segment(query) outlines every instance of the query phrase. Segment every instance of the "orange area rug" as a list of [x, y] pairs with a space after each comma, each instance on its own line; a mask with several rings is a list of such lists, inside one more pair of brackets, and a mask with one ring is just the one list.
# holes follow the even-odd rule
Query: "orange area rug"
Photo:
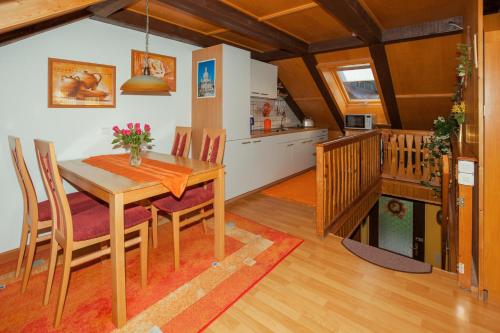
[[[209, 223], [209, 232], [205, 234], [200, 224], [181, 230], [181, 265], [178, 272], [174, 273], [170, 222], [160, 226], [158, 249], [150, 249], [148, 268], [148, 286], [142, 290], [140, 286], [139, 251], [134, 249], [126, 253], [127, 325], [117, 332], [148, 332], [160, 329], [164, 332], [199, 332], [205, 328], [266, 275], [303, 241], [236, 215], [227, 213], [226, 218], [226, 257], [220, 262], [213, 262], [213, 233]], [[111, 320], [111, 267], [109, 259], [80, 268], [73, 269], [61, 326], [57, 331], [52, 327], [60, 282], [60, 266], [56, 271], [54, 286], [49, 305], [44, 308], [42, 301], [45, 284], [47, 262], [39, 259], [46, 258], [46, 253], [40, 253], [25, 295], [20, 294], [20, 281], [12, 278], [15, 261], [1, 266], [1, 272], [8, 272], [0, 275], [0, 284], [6, 284], [6, 289], [0, 289], [0, 332], [110, 332], [116, 329]]]
[[311, 207], [316, 207], [316, 170], [311, 170], [307, 172], [280, 183], [276, 185], [261, 191], [262, 194], [273, 197], [301, 203]]

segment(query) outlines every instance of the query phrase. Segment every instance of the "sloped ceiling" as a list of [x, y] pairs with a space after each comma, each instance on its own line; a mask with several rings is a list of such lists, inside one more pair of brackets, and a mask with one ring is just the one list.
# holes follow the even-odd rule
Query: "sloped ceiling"
[[303, 62], [302, 58], [293, 58], [272, 62], [278, 66], [279, 79], [283, 82], [287, 89], [301, 109], [305, 116], [313, 119], [317, 125], [328, 128], [334, 131], [339, 131], [340, 129], [328, 108], [310, 73]]
[[[335, 92], [328, 93], [328, 79], [318, 80], [321, 65], [326, 62], [347, 60], [360, 54], [370, 55], [367, 44], [373, 52], [374, 45], [383, 51], [373, 55], [373, 61], [379, 64], [377, 70], [385, 75], [382, 92], [384, 110], [365, 110], [378, 114], [379, 123], [388, 124], [388, 113], [394, 121], [401, 119], [403, 129], [429, 129], [437, 116], [447, 114], [451, 105], [450, 96], [453, 91], [456, 43], [461, 40], [461, 29], [455, 30], [453, 35], [408, 42], [399, 41], [414, 38], [428, 38], [428, 34], [440, 35], [453, 33], [448, 23], [451, 17], [464, 15], [466, 0], [280, 0], [266, 1], [244, 0], [150, 0], [153, 33], [204, 47], [224, 43], [244, 48], [252, 52], [252, 56], [257, 59], [274, 60], [279, 67], [279, 76], [305, 115], [315, 119], [318, 125], [338, 130], [339, 126], [332, 115], [344, 111], [338, 100], [335, 106], [330, 97], [335, 97]], [[139, 30], [144, 29], [145, 0], [45, 0], [0, 0], [0, 46], [38, 32], [85, 17], [91, 16], [102, 21]], [[385, 32], [398, 35], [401, 39], [386, 39]], [[96, 12], [95, 6], [108, 8]], [[393, 43], [380, 48], [381, 43]], [[357, 113], [366, 111], [361, 109]]]
[[439, 116], [444, 116], [448, 114], [452, 104], [451, 99], [454, 91], [456, 59], [456, 45], [461, 42], [461, 35], [449, 36], [387, 45], [386, 48], [399, 110], [404, 129], [431, 129], [433, 120]]

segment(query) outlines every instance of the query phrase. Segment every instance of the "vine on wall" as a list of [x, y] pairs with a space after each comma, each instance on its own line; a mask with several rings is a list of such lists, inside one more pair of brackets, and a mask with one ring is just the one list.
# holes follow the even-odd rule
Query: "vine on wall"
[[460, 43], [457, 46], [457, 57], [458, 63], [456, 69], [456, 79], [455, 92], [453, 98], [453, 105], [447, 118], [441, 116], [434, 120], [433, 125], [433, 134], [425, 146], [430, 152], [429, 156], [424, 162], [427, 166], [432, 165], [438, 165], [434, 172], [431, 173], [429, 181], [421, 182], [425, 185], [432, 188], [438, 195], [442, 188], [431, 185], [430, 182], [433, 178], [442, 176], [442, 167], [441, 163], [442, 155], [451, 155], [451, 136], [456, 134], [460, 141], [462, 137], [462, 126], [465, 120], [466, 105], [464, 99], [464, 91], [467, 86], [467, 81], [471, 79], [473, 68], [470, 53], [470, 46], [466, 44]]

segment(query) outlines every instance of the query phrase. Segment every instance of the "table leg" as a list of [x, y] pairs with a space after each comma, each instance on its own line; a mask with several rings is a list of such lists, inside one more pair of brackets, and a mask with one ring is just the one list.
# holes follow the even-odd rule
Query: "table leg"
[[124, 238], [124, 213], [123, 194], [111, 194], [109, 202], [110, 212], [109, 211], [111, 246], [112, 278], [112, 316], [113, 322], [118, 329], [126, 323], [126, 304], [125, 281], [125, 261]]
[[224, 168], [220, 168], [218, 172], [217, 178], [214, 179], [214, 228], [215, 246], [214, 253], [215, 251], [215, 256], [219, 261], [223, 259], [225, 254], [224, 243], [225, 226], [224, 207]]

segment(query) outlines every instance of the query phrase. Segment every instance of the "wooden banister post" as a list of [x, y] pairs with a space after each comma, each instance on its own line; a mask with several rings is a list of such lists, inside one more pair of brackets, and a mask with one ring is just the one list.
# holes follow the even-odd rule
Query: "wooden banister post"
[[466, 289], [470, 289], [472, 285], [472, 267], [473, 263], [472, 256], [473, 215], [473, 201], [474, 179], [474, 162], [470, 161], [464, 161], [458, 160], [458, 195], [457, 199], [458, 213], [459, 244], [458, 263], [458, 268], [457, 266], [459, 286]]

